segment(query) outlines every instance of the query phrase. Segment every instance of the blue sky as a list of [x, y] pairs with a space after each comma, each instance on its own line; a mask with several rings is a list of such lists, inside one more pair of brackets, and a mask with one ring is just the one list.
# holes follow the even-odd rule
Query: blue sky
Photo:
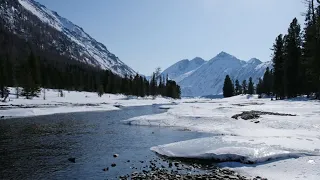
[[111, 52], [115, 54], [124, 62], [138, 72], [149, 76], [156, 67], [161, 67], [163, 70], [178, 61], [184, 59], [191, 59], [198, 56], [208, 60], [212, 58], [221, 51], [227, 52], [243, 60], [248, 60], [253, 57], [266, 61], [270, 60], [271, 53], [270, 49], [278, 33], [286, 33], [288, 27], [293, 18], [297, 17], [302, 25], [304, 19], [301, 15], [306, 9], [301, 0], [53, 0], [36, 0], [44, 5], [83, 28], [90, 35], [104, 44]]

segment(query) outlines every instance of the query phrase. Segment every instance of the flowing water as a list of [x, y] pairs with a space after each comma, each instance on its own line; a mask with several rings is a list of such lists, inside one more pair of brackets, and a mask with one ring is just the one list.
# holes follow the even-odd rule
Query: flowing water
[[[205, 134], [192, 132], [180, 131], [175, 128], [167, 128], [140, 126], [131, 126], [122, 124], [121, 121], [132, 117], [150, 114], [165, 112], [155, 105], [152, 106], [129, 107], [116, 111], [72, 113], [14, 119], [0, 120], [0, 179], [116, 179], [121, 175], [142, 170], [146, 162], [156, 157], [154, 153], [150, 151], [150, 147], [158, 145], [207, 136]], [[75, 163], [70, 162], [68, 158], [75, 158]], [[111, 167], [112, 162], [116, 164], [116, 167]], [[119, 154], [118, 158], [113, 157], [114, 154]], [[108, 167], [109, 171], [102, 171]], [[131, 169], [136, 166], [137, 170]]]

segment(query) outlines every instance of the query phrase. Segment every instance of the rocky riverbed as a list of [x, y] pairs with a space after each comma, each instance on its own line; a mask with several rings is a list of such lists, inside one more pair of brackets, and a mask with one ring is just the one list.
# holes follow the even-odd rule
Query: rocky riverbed
[[266, 115], [283, 116], [297, 116], [294, 114], [276, 113], [272, 112], [256, 111], [245, 111], [240, 114], [233, 115], [232, 118], [237, 119], [240, 117], [241, 119], [246, 120], [257, 119], [262, 115]]
[[[191, 179], [199, 180], [203, 179], [205, 180], [209, 179], [216, 180], [249, 180], [249, 179], [234, 172], [226, 169], [216, 169], [209, 173], [201, 174], [180, 174], [174, 171], [170, 171], [166, 169], [162, 169], [161, 168], [150, 171], [146, 171], [138, 173], [139, 172], [134, 172], [130, 175], [121, 176], [119, 179], [124, 180], [128, 179], [139, 180], [143, 179], [150, 180], [170, 179], [183, 180], [193, 180]], [[256, 177], [252, 179], [255, 180], [266, 180], [265, 178], [257, 177]]]
[[[238, 173], [228, 169], [223, 169], [219, 168], [213, 164], [202, 164], [198, 162], [196, 163], [192, 163], [189, 161], [185, 163], [178, 161], [164, 160], [166, 159], [157, 158], [152, 160], [145, 164], [142, 171], [135, 171], [130, 174], [123, 175], [118, 178], [124, 180], [130, 179], [135, 180], [161, 180], [165, 179], [188, 180], [193, 180], [191, 179], [199, 180], [203, 179], [208, 180], [206, 179], [221, 180], [268, 180], [265, 178], [259, 177], [250, 178], [243, 176]], [[132, 167], [133, 170], [138, 168]]]

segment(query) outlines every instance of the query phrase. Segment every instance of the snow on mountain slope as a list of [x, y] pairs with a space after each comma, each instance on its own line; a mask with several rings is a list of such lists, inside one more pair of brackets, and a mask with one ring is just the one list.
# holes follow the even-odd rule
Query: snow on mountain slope
[[[256, 84], [261, 76], [262, 77], [267, 67], [272, 67], [272, 62], [261, 62], [259, 59], [253, 58], [246, 62], [239, 59], [225, 52], [221, 52], [215, 57], [209, 61], [204, 63], [200, 66], [191, 70], [192, 73], [177, 70], [173, 68], [176, 64], [182, 64], [182, 61], [181, 61], [170, 67], [169, 72], [168, 69], [163, 72], [164, 74], [168, 73], [169, 77], [177, 81], [177, 82], [181, 87], [183, 96], [201, 96], [221, 94], [225, 77], [226, 75], [230, 75], [230, 77], [234, 80], [238, 79], [240, 82], [246, 79], [247, 81], [251, 76]], [[178, 74], [178, 78], [171, 75], [175, 75]], [[179, 77], [185, 77], [180, 79]]]
[[176, 81], [177, 82], [179, 82], [190, 75], [198, 68], [204, 64], [206, 63], [206, 61], [199, 57], [197, 57], [191, 60], [185, 59], [178, 62], [168, 68], [164, 71], [161, 73], [164, 75], [168, 75], [170, 79], [172, 79]]
[[[13, 33], [17, 34], [25, 38], [34, 36], [33, 31], [23, 27], [31, 27], [43, 30], [39, 25], [47, 24], [58, 32], [45, 28], [47, 34], [50, 39], [46, 44], [50, 49], [55, 48], [59, 54], [67, 56], [70, 58], [104, 69], [108, 69], [117, 74], [123, 76], [126, 74], [130, 75], [134, 75], [135, 71], [122, 62], [120, 59], [110, 52], [107, 49], [104, 45], [98, 42], [89, 35], [80, 27], [74, 24], [67, 19], [60, 16], [55, 12], [48, 9], [39, 3], [33, 0], [3, 0], [1, 3], [0, 15], [8, 18], [3, 18], [7, 24], [10, 24], [10, 29], [13, 29]], [[35, 19], [30, 13], [37, 17], [39, 20]], [[16, 9], [13, 11], [10, 9]]]

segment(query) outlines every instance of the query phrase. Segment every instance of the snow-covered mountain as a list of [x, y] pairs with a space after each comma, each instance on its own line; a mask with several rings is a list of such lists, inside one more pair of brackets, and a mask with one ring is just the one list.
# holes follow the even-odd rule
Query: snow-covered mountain
[[205, 63], [206, 61], [199, 57], [197, 57], [191, 60], [185, 59], [178, 62], [168, 68], [164, 71], [163, 70], [162, 74], [168, 74], [169, 77], [177, 82], [181, 81], [182, 80], [186, 77], [191, 74], [197, 69]]
[[251, 76], [256, 84], [261, 76], [262, 77], [267, 67], [272, 67], [272, 62], [262, 62], [254, 57], [248, 61], [239, 60], [239, 59], [225, 52], [221, 52], [215, 57], [208, 61], [202, 61], [198, 64], [190, 67], [191, 61], [183, 60], [175, 64], [167, 69], [163, 72], [164, 75], [168, 74], [169, 78], [175, 80], [181, 87], [183, 96], [201, 96], [221, 94], [225, 77], [226, 75], [230, 75], [233, 80], [237, 79], [241, 81], [246, 79], [247, 81]]
[[103, 44], [98, 42], [84, 31], [81, 27], [77, 26], [67, 19], [60, 16], [55, 12], [50, 10], [34, 0], [0, 0], [0, 20], [4, 22], [4, 26], [17, 35], [36, 44], [41, 48], [47, 50], [51, 50], [53, 49], [61, 55], [104, 69], [108, 69], [117, 74], [123, 76], [126, 74], [131, 75], [135, 74], [135, 71], [122, 62], [119, 58], [110, 52]]

